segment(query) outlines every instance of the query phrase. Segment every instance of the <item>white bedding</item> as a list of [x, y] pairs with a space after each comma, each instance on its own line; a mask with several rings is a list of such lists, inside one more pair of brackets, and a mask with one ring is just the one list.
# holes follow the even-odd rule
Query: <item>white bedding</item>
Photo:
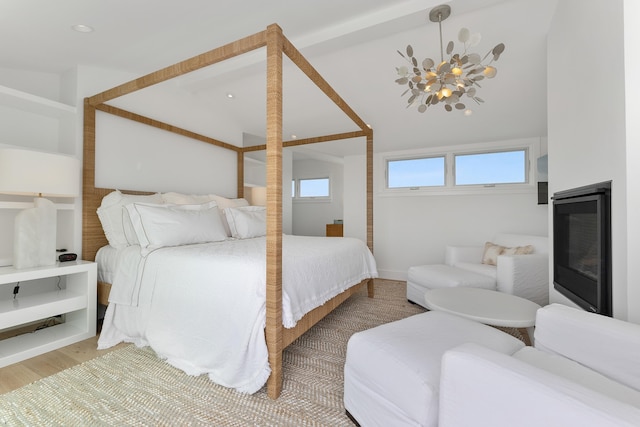
[[[106, 348], [123, 341], [132, 342], [139, 346], [148, 345], [171, 364], [192, 375], [207, 374], [216, 383], [250, 393], [258, 391], [265, 383], [270, 373], [264, 334], [266, 306], [265, 289], [265, 237], [163, 248], [142, 257], [138, 246], [119, 250], [117, 256], [119, 267], [113, 281], [109, 304], [98, 344], [99, 348]], [[364, 279], [377, 277], [375, 260], [365, 244], [357, 239], [292, 236], [284, 235], [283, 240], [283, 326], [292, 327], [306, 313]]]
[[115, 274], [117, 270], [117, 261], [119, 253], [119, 250], [109, 245], [100, 248], [96, 254], [95, 260], [98, 266], [97, 273], [97, 281], [108, 283], [113, 283], [115, 278]]

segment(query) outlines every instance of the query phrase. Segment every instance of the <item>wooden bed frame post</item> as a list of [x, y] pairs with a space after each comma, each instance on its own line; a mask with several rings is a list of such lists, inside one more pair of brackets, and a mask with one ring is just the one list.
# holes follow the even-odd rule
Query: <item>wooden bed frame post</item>
[[266, 241], [266, 336], [271, 374], [267, 383], [267, 393], [270, 398], [277, 399], [282, 391], [283, 374], [282, 369], [283, 334], [282, 315], [282, 113], [283, 34], [279, 25], [273, 24], [267, 27], [267, 145], [266, 149], [267, 165], [267, 213], [266, 226], [267, 230]]
[[244, 151], [238, 151], [237, 154], [237, 198], [243, 198], [244, 196]]
[[96, 109], [89, 102], [87, 97], [84, 101], [83, 152], [83, 183], [82, 187], [83, 199], [82, 217], [83, 225], [82, 259], [87, 260], [93, 260], [96, 253], [90, 254], [89, 245], [85, 244], [86, 240], [86, 236], [92, 228], [99, 226], [94, 219], [96, 213], [93, 209], [95, 206], [86, 199], [93, 196], [95, 189], [95, 143], [96, 135], [95, 131], [96, 117]]
[[[367, 245], [373, 254], [374, 249], [373, 234], [373, 130], [370, 129], [366, 137], [366, 206], [367, 228]], [[371, 278], [367, 285], [369, 298], [374, 298], [374, 282]]]

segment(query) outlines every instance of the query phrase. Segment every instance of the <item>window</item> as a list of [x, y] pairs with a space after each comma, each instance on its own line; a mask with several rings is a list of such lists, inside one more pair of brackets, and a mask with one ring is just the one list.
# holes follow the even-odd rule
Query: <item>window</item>
[[330, 198], [330, 182], [329, 178], [302, 178], [297, 180], [297, 195], [296, 190], [295, 179], [294, 181], [292, 190], [293, 194], [293, 197], [302, 198]]
[[445, 157], [430, 157], [426, 158], [420, 158], [396, 160], [387, 160], [387, 188], [411, 188], [441, 186], [445, 186]]
[[482, 185], [505, 184], [518, 184], [527, 182], [526, 171], [527, 160], [526, 150], [521, 150], [467, 154], [458, 154], [454, 156], [454, 182], [456, 186], [461, 185]]
[[482, 143], [446, 148], [427, 148], [408, 153], [380, 157], [379, 170], [383, 170], [384, 176], [379, 181], [383, 186], [382, 190], [390, 195], [413, 194], [464, 194], [498, 192], [523, 192], [527, 193], [535, 191], [533, 183], [535, 171], [531, 167], [531, 158], [537, 156], [539, 139], [530, 139], [514, 140], [507, 143]]

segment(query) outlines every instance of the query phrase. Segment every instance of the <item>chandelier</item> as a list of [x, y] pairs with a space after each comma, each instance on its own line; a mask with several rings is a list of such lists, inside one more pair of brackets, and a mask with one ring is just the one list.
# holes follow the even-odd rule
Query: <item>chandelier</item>
[[476, 53], [468, 53], [468, 49], [477, 45], [481, 39], [480, 33], [470, 34], [469, 29], [463, 28], [459, 31], [458, 39], [464, 46], [464, 50], [461, 54], [453, 52], [455, 42], [451, 41], [446, 46], [447, 61], [444, 57], [442, 38], [442, 22], [450, 16], [451, 8], [447, 5], [441, 5], [432, 9], [429, 14], [430, 21], [439, 23], [441, 61], [437, 65], [433, 59], [429, 58], [424, 59], [419, 65], [418, 60], [414, 57], [412, 45], [408, 45], [406, 49], [406, 55], [399, 51], [398, 52], [410, 65], [396, 68], [399, 77], [395, 82], [408, 88], [400, 96], [409, 95], [407, 108], [416, 105], [419, 112], [423, 113], [431, 106], [439, 104], [444, 105], [445, 110], [450, 112], [454, 109], [465, 110], [466, 115], [471, 114], [471, 110], [467, 109], [463, 101], [464, 95], [479, 104], [485, 101], [476, 95], [477, 89], [481, 87], [479, 82], [485, 78], [494, 78], [498, 70], [490, 64], [498, 60], [505, 47], [503, 43], [497, 45], [483, 57]]

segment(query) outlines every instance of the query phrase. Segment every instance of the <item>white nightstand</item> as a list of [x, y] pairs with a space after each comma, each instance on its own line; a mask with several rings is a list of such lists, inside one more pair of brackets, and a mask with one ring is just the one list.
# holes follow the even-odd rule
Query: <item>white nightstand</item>
[[48, 278], [63, 277], [66, 284], [62, 289], [21, 296], [19, 292], [16, 299], [0, 299], [0, 330], [65, 314], [65, 323], [20, 335], [0, 341], [0, 368], [73, 343], [95, 336], [97, 303], [96, 298], [97, 276], [97, 268], [95, 263], [86, 261], [70, 261], [50, 266], [22, 269], [7, 267], [0, 267], [0, 285], [12, 284], [20, 281], [20, 288], [29, 286], [29, 281]]

